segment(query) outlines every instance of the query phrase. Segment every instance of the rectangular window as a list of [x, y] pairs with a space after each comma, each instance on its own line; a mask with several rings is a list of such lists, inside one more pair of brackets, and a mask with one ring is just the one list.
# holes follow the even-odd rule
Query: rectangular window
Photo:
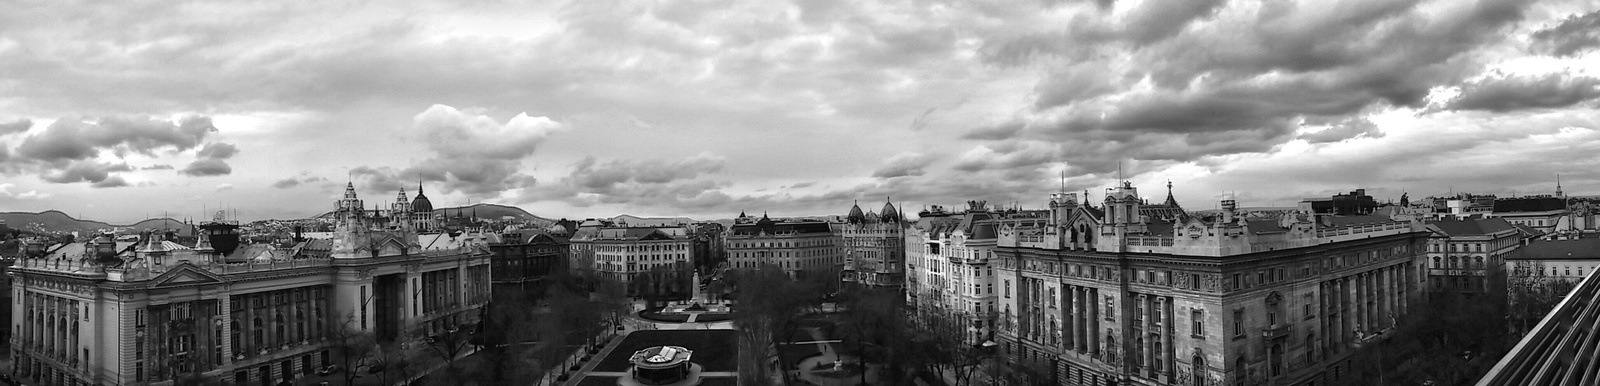
[[1192, 331], [1191, 335], [1194, 337], [1200, 338], [1204, 336], [1204, 314], [1202, 310], [1191, 310], [1191, 321]]
[[1243, 321], [1244, 317], [1244, 312], [1241, 308], [1233, 311], [1233, 324], [1235, 339], [1242, 338], [1245, 336]]
[[1114, 320], [1115, 310], [1114, 301], [1114, 297], [1107, 296], [1105, 300], [1105, 309], [1104, 316], [1105, 320], [1110, 321]]
[[1011, 298], [1011, 284], [1010, 280], [1005, 280], [1004, 283], [1004, 296], [1007, 298]]

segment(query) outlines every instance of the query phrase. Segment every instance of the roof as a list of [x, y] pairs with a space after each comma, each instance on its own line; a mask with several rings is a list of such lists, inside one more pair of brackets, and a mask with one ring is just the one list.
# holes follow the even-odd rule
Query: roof
[[1494, 201], [1493, 212], [1531, 212], [1548, 211], [1565, 209], [1565, 203], [1561, 198], [1551, 197], [1529, 197], [1525, 198], [1518, 198], [1498, 199]]
[[1536, 238], [1544, 235], [1545, 232], [1524, 224], [1513, 224], [1514, 227], [1522, 233], [1524, 238]]
[[1387, 216], [1369, 214], [1365, 215], [1338, 215], [1328, 217], [1332, 227], [1338, 227], [1373, 224], [1378, 224], [1395, 222], [1393, 219]]
[[1542, 241], [1533, 241], [1521, 247], [1507, 257], [1508, 260], [1558, 260], [1587, 259], [1600, 260], [1600, 239], [1581, 239]]
[[1446, 236], [1459, 236], [1488, 235], [1509, 230], [1516, 230], [1514, 226], [1502, 218], [1452, 219], [1428, 221], [1427, 226]]
[[758, 234], [762, 232], [769, 234], [829, 234], [833, 231], [827, 222], [811, 220], [790, 221], [782, 220], [769, 220], [764, 222], [736, 224], [730, 229], [730, 234], [742, 236]]

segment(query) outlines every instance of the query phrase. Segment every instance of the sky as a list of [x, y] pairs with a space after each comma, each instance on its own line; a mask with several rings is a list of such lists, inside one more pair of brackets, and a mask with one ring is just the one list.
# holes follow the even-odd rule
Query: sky
[[1600, 195], [1600, 6], [1590, 1], [1464, 0], [1426, 1], [1225, 0], [1163, 1], [473, 1], [96, 2], [5, 0], [0, 15], [0, 211], [62, 210], [75, 216], [124, 223], [155, 216], [197, 217], [224, 207], [245, 219], [298, 218], [329, 211], [350, 181], [370, 206], [391, 202], [402, 188], [412, 197], [419, 182], [436, 206], [506, 203], [552, 219], [624, 215], [728, 218], [742, 212], [787, 216], [845, 214], [854, 202], [875, 211], [888, 199], [912, 213], [932, 205], [959, 207], [969, 200], [1037, 208], [1062, 188], [1102, 201], [1105, 188], [1124, 178], [1154, 202], [1165, 198], [1168, 180], [1176, 199], [1190, 209], [1213, 209], [1226, 196], [1245, 206], [1284, 206], [1362, 187], [1382, 201], [1466, 192], [1506, 195], [1554, 193], [1557, 174], [1566, 193]]

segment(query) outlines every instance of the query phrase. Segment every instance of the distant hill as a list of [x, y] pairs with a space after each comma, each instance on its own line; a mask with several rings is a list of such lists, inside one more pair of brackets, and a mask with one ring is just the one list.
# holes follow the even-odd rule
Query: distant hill
[[686, 217], [642, 217], [625, 214], [610, 218], [611, 221], [619, 223], [625, 223], [630, 226], [662, 226], [695, 223], [699, 221]]
[[55, 210], [51, 210], [37, 213], [21, 212], [8, 212], [0, 213], [0, 220], [4, 220], [9, 227], [19, 229], [40, 229], [51, 231], [69, 232], [74, 231], [87, 231], [99, 229], [113, 228], [113, 225], [103, 222], [77, 219], [63, 212]]
[[479, 218], [490, 220], [498, 220], [508, 216], [524, 221], [528, 221], [539, 227], [547, 227], [554, 224], [556, 220], [534, 215], [518, 207], [505, 205], [480, 203], [461, 207], [435, 208], [435, 212], [445, 211], [449, 217], [455, 217], [459, 213], [469, 216], [475, 215]]
[[85, 232], [104, 229], [117, 228], [128, 228], [136, 230], [151, 229], [170, 229], [179, 230], [181, 235], [189, 235], [189, 229], [180, 222], [171, 218], [161, 219], [150, 219], [127, 225], [115, 225], [99, 221], [78, 219], [56, 209], [37, 213], [19, 212], [6, 212], [0, 213], [0, 220], [4, 220], [9, 227], [17, 229], [41, 229], [47, 231], [70, 232], [74, 231]]
[[[460, 215], [470, 216], [475, 213], [478, 218], [489, 220], [499, 220], [507, 215], [524, 221], [528, 221], [540, 226], [547, 226], [554, 224], [555, 220], [534, 215], [520, 208], [506, 205], [481, 203], [467, 206], [455, 207], [438, 207], [434, 208], [436, 214], [447, 211], [449, 217], [456, 217], [460, 212]], [[334, 212], [325, 212], [312, 218], [321, 219], [330, 219]]]

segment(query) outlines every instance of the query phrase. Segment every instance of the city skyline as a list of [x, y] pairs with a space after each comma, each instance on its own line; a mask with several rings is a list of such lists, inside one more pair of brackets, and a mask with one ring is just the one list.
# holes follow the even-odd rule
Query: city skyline
[[742, 211], [843, 216], [854, 200], [875, 207], [888, 196], [906, 212], [976, 199], [1038, 207], [1052, 191], [1089, 192], [1095, 200], [1122, 175], [1158, 201], [1169, 179], [1180, 202], [1204, 209], [1234, 191], [1241, 206], [1281, 206], [1362, 187], [1380, 200], [1460, 193], [1553, 194], [1558, 173], [1565, 193], [1580, 195], [1600, 191], [1596, 171], [1600, 11], [1580, 1], [1191, 2], [1179, 7], [1139, 2], [1028, 3], [688, 4], [595, 3], [461, 6], [447, 3], [231, 5], [96, 5], [18, 4], [0, 23], [0, 211], [61, 211], [113, 224], [216, 207], [236, 208], [243, 219], [306, 217], [333, 210], [329, 202], [351, 180], [365, 197], [387, 197], [421, 183], [441, 208], [480, 202], [513, 205], [544, 217], [661, 216], [726, 219]]

